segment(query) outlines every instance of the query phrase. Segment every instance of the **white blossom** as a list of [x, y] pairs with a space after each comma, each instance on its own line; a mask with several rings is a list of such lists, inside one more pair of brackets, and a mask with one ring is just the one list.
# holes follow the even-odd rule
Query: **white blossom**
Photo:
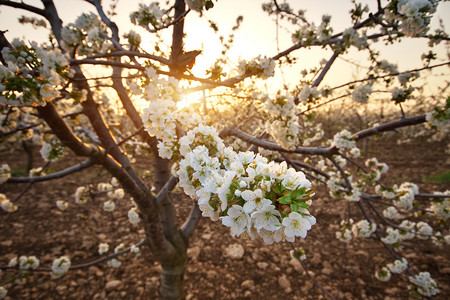
[[430, 276], [429, 272], [422, 272], [414, 276], [410, 276], [409, 278], [410, 282], [414, 284], [417, 288], [417, 292], [423, 296], [427, 297], [431, 297], [439, 293], [440, 292], [435, 281]]
[[98, 247], [98, 253], [101, 255], [107, 252], [108, 252], [109, 248], [109, 244], [107, 243], [100, 243]]
[[20, 256], [19, 259], [19, 268], [22, 270], [26, 270], [33, 269], [31, 270], [38, 268], [40, 263], [39, 258], [38, 260], [36, 256]]
[[298, 213], [296, 212], [291, 212], [288, 217], [283, 219], [282, 223], [285, 227], [284, 234], [288, 237], [292, 237], [299, 236], [303, 238], [305, 238], [308, 230], [311, 229], [311, 224], [308, 220]]
[[52, 274], [51, 272], [52, 278], [59, 278], [63, 276], [69, 269], [71, 265], [71, 263], [70, 259], [66, 256], [62, 256], [62, 257], [55, 259], [52, 264]]
[[387, 264], [387, 268], [393, 273], [400, 274], [406, 270], [408, 266], [408, 264], [406, 258], [403, 257], [401, 260], [395, 260], [394, 263], [391, 263]]
[[390, 280], [391, 276], [390, 270], [385, 267], [380, 268], [382, 269], [376, 271], [375, 273], [375, 277], [379, 280], [385, 282]]
[[7, 181], [11, 176], [10, 172], [11, 172], [10, 168], [8, 164], [2, 164], [0, 167], [0, 184], [1, 184]]
[[139, 216], [138, 211], [136, 207], [132, 207], [128, 212], [128, 219], [131, 224], [136, 224], [140, 222], [141, 220]]
[[15, 212], [18, 209], [17, 205], [16, 205], [7, 198], [5, 194], [0, 193], [0, 207], [5, 211], [9, 213]]

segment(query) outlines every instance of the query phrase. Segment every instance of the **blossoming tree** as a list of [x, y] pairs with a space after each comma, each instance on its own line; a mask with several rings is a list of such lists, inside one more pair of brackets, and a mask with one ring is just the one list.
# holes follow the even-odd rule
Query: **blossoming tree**
[[[42, 0], [43, 8], [16, 1], [0, 1], [0, 5], [22, 9], [44, 19], [23, 16], [20, 22], [51, 27], [50, 42], [45, 44], [18, 40], [8, 41], [2, 32], [0, 44], [1, 139], [11, 147], [30, 149], [32, 144], [41, 146], [40, 152], [47, 164], [42, 168], [34, 168], [29, 164], [29, 177], [11, 176], [10, 162], [3, 162], [0, 171], [0, 184], [33, 183], [57, 179], [99, 165], [111, 175], [111, 181], [78, 187], [74, 193], [75, 203], [85, 204], [94, 193], [104, 193], [108, 198], [102, 209], [111, 212], [126, 195], [132, 197], [133, 207], [127, 212], [130, 223], [142, 225], [146, 238], [132, 247], [118, 246], [112, 255], [107, 255], [109, 244], [99, 244], [99, 252], [112, 267], [120, 266], [117, 256], [145, 247], [161, 265], [160, 294], [163, 299], [180, 299], [183, 295], [183, 276], [187, 260], [186, 251], [199, 218], [205, 216], [228, 227], [232, 236], [251, 239], [262, 239], [265, 243], [294, 242], [296, 238], [305, 238], [316, 221], [311, 208], [316, 190], [329, 189], [330, 197], [346, 199], [348, 205], [359, 209], [363, 217], [360, 221], [343, 220], [336, 237], [346, 243], [353, 238], [376, 238], [392, 255], [392, 262], [376, 271], [375, 278], [388, 281], [392, 273], [407, 272], [412, 292], [426, 297], [439, 293], [437, 284], [426, 270], [416, 271], [401, 253], [401, 242], [412, 239], [432, 239], [439, 244], [450, 244], [450, 235], [445, 225], [449, 217], [449, 191], [421, 195], [418, 185], [409, 182], [387, 187], [380, 177], [388, 171], [388, 166], [374, 158], [366, 160], [364, 165], [356, 161], [361, 153], [357, 142], [380, 133], [426, 124], [433, 137], [448, 138], [450, 100], [445, 99], [445, 90], [424, 105], [429, 112], [413, 115], [418, 112], [406, 104], [417, 95], [415, 82], [420, 71], [449, 65], [431, 49], [449, 38], [443, 28], [431, 33], [429, 26], [440, 0], [411, 0], [375, 1], [375, 10], [354, 1], [350, 15], [353, 26], [334, 33], [330, 16], [324, 15], [319, 26], [307, 20], [303, 11], [294, 11], [287, 3], [274, 0], [263, 5], [263, 10], [292, 29], [292, 46], [271, 56], [265, 52], [251, 60], [241, 60], [233, 67], [226, 55], [233, 41], [224, 42], [224, 53], [207, 71], [205, 77], [196, 77], [189, 71], [201, 51], [184, 49], [184, 22], [188, 14], [205, 15], [207, 10], [214, 9], [215, 0], [177, 0], [170, 4], [154, 2], [140, 5], [130, 16], [131, 24], [145, 28], [148, 36], [156, 41], [154, 52], [145, 51], [141, 45], [141, 36], [132, 30], [124, 34], [112, 20], [114, 15], [105, 12], [100, 0], [84, 0], [94, 7], [97, 13], [84, 13], [73, 23], [63, 24], [52, 0]], [[354, 132], [347, 126], [327, 139], [322, 126], [314, 117], [314, 112], [343, 98], [351, 98], [358, 103], [366, 103], [380, 89], [389, 94], [385, 98], [397, 108], [388, 121]], [[295, 62], [292, 57], [298, 49], [321, 47], [331, 51], [331, 56], [316, 68], [303, 71], [292, 88], [281, 88], [273, 94], [263, 92], [259, 84]], [[377, 42], [396, 43], [405, 38], [428, 39], [431, 50], [423, 56], [424, 66], [400, 72], [396, 65], [384, 60], [374, 46]], [[336, 87], [321, 86], [337, 58], [347, 53], [351, 48], [369, 54], [368, 72], [355, 80]], [[56, 257], [49, 268], [40, 267], [39, 257], [21, 256], [4, 263], [2, 269], [14, 271], [48, 270], [54, 278], [60, 278], [75, 267], [69, 256]], [[182, 225], [178, 224], [171, 192], [177, 184], [194, 202], [191, 213]], [[22, 193], [16, 197], [0, 193], [2, 217], [9, 213], [20, 213]], [[71, 154], [87, 159], [66, 169], [45, 174], [46, 166]], [[178, 106], [187, 92], [208, 91], [208, 101], [199, 106]], [[155, 180], [151, 182], [139, 173], [132, 152], [146, 156]], [[159, 45], [159, 32], [172, 30], [171, 46], [166, 52]], [[88, 65], [99, 65], [106, 76], [87, 76]], [[229, 109], [208, 111], [207, 105], [231, 102]], [[430, 207], [416, 207], [419, 197], [432, 199]], [[56, 204], [60, 210], [67, 210], [68, 202], [59, 199]], [[424, 209], [423, 220], [417, 221], [416, 209]], [[305, 258], [299, 249], [292, 254], [298, 259]], [[0, 287], [0, 298], [6, 296], [6, 287]], [[117, 98], [118, 111], [110, 104]], [[243, 18], [237, 18], [236, 31]], [[231, 117], [228, 112], [239, 107]], [[219, 30], [212, 21], [212, 30]]]

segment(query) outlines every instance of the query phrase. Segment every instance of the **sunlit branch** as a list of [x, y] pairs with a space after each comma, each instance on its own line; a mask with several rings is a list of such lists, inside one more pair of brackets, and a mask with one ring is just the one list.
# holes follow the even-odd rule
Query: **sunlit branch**
[[258, 139], [243, 132], [235, 128], [230, 127], [226, 127], [221, 131], [219, 135], [223, 138], [230, 136], [235, 136], [249, 143], [269, 150], [282, 152], [303, 154], [316, 155], [323, 155], [321, 156], [336, 154], [338, 150], [334, 147], [325, 148], [321, 147], [298, 147], [293, 150], [289, 150], [285, 149], [278, 145], [274, 143]]
[[340, 52], [336, 51], [335, 51], [332, 56], [327, 62], [317, 79], [313, 82], [312, 87], [317, 87], [322, 81], [326, 74], [330, 69], [332, 65], [338, 56], [339, 56]]
[[92, 131], [85, 127], [81, 127], [81, 131], [87, 135], [92, 141], [93, 142], [98, 145], [101, 145], [101, 141], [98, 138]]
[[131, 75], [129, 76], [101, 76], [97, 77], [81, 78], [71, 78], [72, 81], [83, 80], [81, 81], [88, 80], [95, 80], [112, 79], [124, 79], [137, 78], [140, 76], [136, 75]]
[[151, 33], [155, 33], [159, 31], [167, 28], [174, 25], [183, 20], [186, 16], [191, 10], [189, 9], [184, 12], [184, 13], [179, 16], [175, 18], [175, 20], [163, 26], [156, 28], [155, 26], [155, 29], [150, 29], [147, 25], [146, 29]]
[[277, 0], [273, 0], [274, 3], [277, 10], [277, 13], [282, 12], [286, 14], [290, 15], [301, 20], [303, 22], [309, 25], [309, 23], [305, 18], [300, 15], [298, 15], [289, 11], [284, 10], [280, 8], [279, 3], [278, 5]]
[[[180, 77], [184, 79], [201, 82], [208, 86], [203, 86], [187, 89], [188, 92], [213, 88], [220, 86], [230, 87], [234, 87], [235, 84], [244, 79], [245, 78], [232, 78], [227, 80], [221, 81], [214, 81], [209, 79], [203, 78], [199, 78], [195, 76], [186, 74], [181, 74], [173, 72], [157, 70], [156, 72], [161, 75], [174, 76]], [[81, 65], [85, 64], [100, 65], [118, 67], [128, 69], [134, 69], [144, 71], [145, 67], [135, 64], [124, 63], [116, 61], [101, 60], [91, 59], [83, 59], [79, 60], [75, 59], [69, 59], [69, 63], [72, 65]], [[82, 78], [77, 80], [83, 80]]]
[[27, 4], [22, 1], [20, 2], [16, 2], [4, 0], [0, 0], [0, 5], [10, 6], [10, 7], [22, 9], [26, 10], [30, 12], [35, 13], [42, 16], [42, 17], [47, 18], [47, 14], [46, 14], [45, 10]]
[[309, 111], [313, 110], [330, 103], [349, 96], [352, 94], [345, 94], [343, 95], [342, 95], [324, 102], [308, 108], [299, 113], [298, 115], [301, 115], [307, 113]]
[[360, 131], [354, 134], [356, 140], [358, 140], [387, 131], [390, 131], [399, 128], [408, 126], [415, 125], [426, 122], [426, 115], [419, 115], [421, 116], [417, 116], [403, 119], [391, 122], [384, 124], [371, 128]]
[[[124, 63], [116, 61], [103, 60], [89, 59], [85, 58], [87, 59], [80, 59], [82, 60], [74, 59], [69, 59], [69, 63], [72, 65], [77, 65], [90, 64], [97, 65], [114, 66], [129, 69], [135, 69], [143, 71], [145, 70], [145, 67], [139, 65]], [[80, 79], [78, 80], [82, 80], [84, 79]]]
[[404, 74], [413, 72], [417, 72], [429, 69], [431, 69], [448, 65], [450, 65], [450, 61], [447, 62], [438, 64], [410, 70], [402, 72], [391, 73], [389, 74], [377, 76], [372, 76], [368, 78], [357, 80], [356, 80], [331, 88], [331, 90], [334, 90], [358, 83], [380, 79], [382, 79], [390, 77], [397, 76], [401, 74]]
[[99, 15], [101, 19], [111, 30], [113, 37], [111, 38], [115, 41], [119, 42], [119, 36], [118, 29], [117, 25], [108, 18], [104, 12], [101, 3], [102, 2], [98, 0], [94, 0], [89, 2], [94, 5], [96, 8]]
[[133, 51], [122, 50], [118, 51], [107, 53], [89, 56], [88, 56], [84, 59], [93, 59], [100, 58], [113, 57], [130, 56], [142, 58], [145, 58], [157, 61], [162, 63], [166, 65], [170, 65], [171, 64], [170, 60], [166, 59], [162, 57], [150, 54]]
[[[304, 44], [300, 42], [277, 54], [272, 57], [273, 60], [277, 60], [289, 54], [294, 51], [302, 48], [305, 47], [320, 46], [320, 47], [336, 45], [344, 42], [344, 39], [336, 38], [331, 37], [330, 39], [323, 41], [319, 41], [317, 40], [307, 45]], [[375, 34], [367, 36], [367, 40], [373, 40], [387, 35], [388, 34], [384, 34], [380, 33], [381, 34]], [[342, 33], [341, 33], [336, 36], [342, 35]]]
[[29, 182], [29, 183], [46, 181], [61, 178], [74, 173], [82, 170], [92, 166], [96, 163], [92, 158], [90, 158], [86, 160], [74, 166], [73, 166], [61, 171], [55, 172], [54, 173], [42, 176], [28, 177], [11, 177], [5, 182], [10, 183], [25, 183]]

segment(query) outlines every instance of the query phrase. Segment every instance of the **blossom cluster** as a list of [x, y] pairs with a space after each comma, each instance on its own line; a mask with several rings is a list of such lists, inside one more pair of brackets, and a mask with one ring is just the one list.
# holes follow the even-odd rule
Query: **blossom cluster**
[[439, 290], [436, 283], [431, 277], [429, 273], [430, 272], [420, 272], [420, 273], [414, 276], [410, 276], [409, 278], [410, 282], [414, 284], [415, 286], [415, 290], [421, 295], [427, 297], [431, 297], [439, 293]]
[[158, 2], [153, 2], [148, 5], [143, 3], [139, 3], [139, 10], [135, 11], [130, 14], [130, 19], [133, 24], [141, 26], [149, 30], [151, 30], [149, 26], [150, 24], [155, 30], [169, 24], [172, 22], [172, 18], [165, 11], [161, 9]]
[[359, 237], [366, 238], [370, 237], [373, 232], [375, 232], [375, 231], [377, 227], [376, 223], [370, 223], [369, 221], [365, 220], [360, 220], [360, 221], [354, 224], [353, 223], [352, 231], [355, 236], [355, 237]]
[[[438, 219], [446, 221], [450, 218], [450, 198], [441, 198], [433, 201], [429, 209]], [[450, 190], [446, 190], [446, 191], [442, 193], [438, 192], [433, 194], [440, 195], [445, 195], [449, 196], [450, 194]]]
[[356, 142], [354, 136], [347, 130], [345, 129], [335, 134], [333, 138], [333, 146], [335, 146], [338, 148], [353, 148], [356, 146]]
[[389, 168], [387, 164], [385, 163], [379, 162], [377, 158], [373, 157], [374, 158], [367, 159], [365, 162], [365, 166], [369, 168], [370, 168], [371, 173], [370, 171], [368, 174], [366, 174], [368, 181], [377, 181], [380, 179], [381, 175], [387, 172]]
[[2, 49], [2, 55], [8, 66], [0, 65], [0, 102], [5, 102], [11, 105], [42, 105], [60, 96], [59, 87], [60, 89], [68, 77], [72, 76], [67, 57], [61, 53], [60, 49], [47, 49], [39, 46], [34, 41], [29, 47], [23, 42], [16, 39], [12, 42], [12, 48], [6, 47]]
[[391, 274], [388, 268], [384, 267], [380, 268], [382, 269], [376, 271], [375, 273], [375, 277], [379, 280], [385, 282], [390, 280], [391, 276]]
[[372, 84], [370, 83], [366, 84], [365, 84], [357, 86], [353, 92], [352, 95], [353, 100], [360, 103], [367, 103], [369, 98], [369, 96], [372, 92]]
[[[170, 159], [175, 158], [178, 154], [178, 143], [177, 124], [184, 130], [191, 128], [203, 122], [199, 114], [188, 107], [181, 109], [177, 108], [176, 103], [180, 98], [181, 93], [178, 86], [178, 82], [175, 78], [171, 77], [167, 79], [159, 78], [156, 72], [153, 68], [148, 68], [146, 71], [147, 80], [143, 83], [143, 95], [145, 99], [152, 99], [148, 107], [144, 109], [142, 117], [146, 131], [152, 136], [156, 136], [160, 140], [158, 143], [159, 155], [164, 158]], [[138, 94], [141, 87], [136, 87]]]
[[[118, 268], [121, 266], [122, 262], [117, 258], [112, 258], [108, 260], [108, 266], [112, 267], [113, 268]], [[101, 243], [99, 246], [99, 254], [103, 254], [107, 252], [109, 249], [109, 245], [106, 243]], [[125, 243], [121, 243], [114, 248], [114, 253], [116, 254], [126, 249]], [[140, 248], [136, 245], [132, 245], [130, 248], [130, 252], [136, 254], [137, 256], [140, 252]]]
[[347, 242], [352, 240], [353, 236], [356, 238], [368, 238], [376, 231], [377, 227], [377, 223], [371, 223], [366, 220], [361, 220], [355, 223], [351, 218], [348, 220], [342, 220], [340, 224], [341, 228], [335, 233], [337, 239], [343, 242]]
[[269, 244], [285, 240], [292, 241], [298, 236], [305, 238], [308, 230], [315, 224], [315, 219], [309, 212], [309, 207], [312, 203], [311, 198], [314, 193], [311, 189], [311, 183], [306, 179], [304, 174], [286, 166], [286, 162], [280, 163], [270, 162], [265, 158], [252, 152], [243, 152], [237, 153], [226, 147], [214, 128], [203, 125], [199, 125], [180, 139], [180, 153], [183, 158], [173, 170], [174, 174], [179, 178], [179, 184], [190, 197], [196, 198], [203, 215], [215, 220], [221, 219], [223, 224], [229, 227], [233, 236], [248, 237], [253, 239], [259, 237]]
[[427, 239], [432, 236], [433, 230], [429, 224], [423, 221], [419, 222], [414, 222], [407, 220], [403, 220], [398, 226], [398, 228], [387, 227], [386, 232], [386, 236], [380, 239], [384, 244], [395, 244], [403, 241], [410, 240], [416, 237], [423, 240]]
[[442, 129], [450, 127], [450, 100], [447, 100], [446, 106], [442, 109], [437, 107], [432, 111], [426, 113], [426, 120], [428, 125], [435, 128], [442, 130]]
[[[12, 258], [9, 262], [8, 267], [17, 267], [21, 270], [34, 270], [38, 268], [40, 264], [40, 260], [35, 256], [21, 256]], [[51, 277], [55, 279], [62, 277], [65, 273], [69, 270], [71, 263], [70, 259], [66, 256], [62, 256], [62, 257], [55, 259], [52, 264], [52, 268]]]
[[42, 147], [41, 148], [40, 153], [42, 157], [45, 161], [55, 162], [60, 160], [63, 156], [67, 154], [67, 151], [60, 141], [56, 139], [52, 139], [49, 143], [45, 142], [42, 143]]
[[10, 213], [14, 212], [18, 209], [17, 205], [16, 205], [7, 198], [4, 194], [0, 193], [0, 207], [5, 211]]
[[134, 50], [138, 48], [140, 45], [142, 40], [140, 35], [136, 32], [132, 30], [129, 31], [129, 32], [123, 35], [125, 39], [126, 38], [127, 39], [130, 46], [130, 50]]
[[429, 29], [429, 25], [433, 14], [436, 12], [437, 2], [436, 0], [397, 0], [399, 1], [394, 1], [386, 8], [384, 16], [389, 23], [398, 23], [398, 27], [401, 32], [407, 36], [412, 37], [419, 36], [426, 33]]
[[21, 256], [19, 257], [15, 257], [11, 259], [8, 265], [8, 267], [16, 267], [18, 266], [20, 270], [33, 270], [39, 267], [40, 263], [39, 259], [35, 256]]
[[390, 279], [391, 275], [391, 273], [401, 274], [402, 273], [407, 269], [408, 265], [407, 261], [404, 257], [400, 260], [395, 260], [394, 263], [390, 263], [385, 266], [387, 267], [383, 267], [381, 273], [377, 272], [376, 275], [377, 279], [381, 280], [382, 281], [386, 281]]
[[364, 49], [367, 45], [367, 38], [365, 34], [360, 35], [359, 32], [352, 27], [345, 29], [342, 35], [343, 39], [343, 46], [345, 50], [351, 46], [354, 46], [360, 50]]
[[393, 273], [400, 274], [404, 272], [407, 269], [408, 265], [407, 259], [403, 257], [401, 260], [396, 260], [392, 263], [387, 264], [387, 268]]
[[75, 203], [79, 204], [83, 204], [87, 202], [89, 193], [89, 188], [84, 186], [81, 186], [77, 188], [74, 197], [75, 195]]
[[1, 184], [7, 181], [11, 176], [11, 170], [8, 164], [2, 164], [0, 167], [0, 184]]
[[65, 275], [69, 269], [71, 265], [71, 263], [70, 259], [66, 256], [61, 256], [53, 261], [52, 266], [52, 271], [51, 276], [54, 280], [55, 279], [59, 278]]
[[297, 44], [299, 43], [306, 46], [314, 44], [315, 41], [322, 42], [330, 38], [333, 31], [330, 26], [331, 16], [327, 15], [323, 15], [321, 23], [318, 26], [313, 23], [309, 24], [304, 24], [300, 25], [300, 28], [295, 31], [292, 35], [292, 41]]
[[97, 15], [92, 12], [90, 13], [83, 13], [76, 19], [74, 23], [70, 23], [62, 28], [61, 35], [64, 42], [63, 46], [66, 51], [70, 52], [77, 48], [77, 55], [89, 55], [99, 53], [103, 53], [112, 48], [112, 44], [108, 38], [108, 31], [107, 27], [100, 19]]
[[316, 87], [312, 87], [311, 85], [307, 84], [305, 84], [302, 88], [298, 96], [299, 99], [303, 101], [314, 103], [324, 92], [324, 91], [319, 89]]
[[239, 76], [256, 75], [262, 79], [266, 79], [269, 77], [274, 76], [275, 66], [275, 61], [270, 58], [265, 57], [261, 57], [261, 54], [249, 61], [245, 60], [240, 60], [238, 64], [238, 70]]
[[292, 97], [278, 96], [273, 99], [266, 97], [263, 109], [269, 116], [266, 122], [266, 131], [270, 134], [277, 144], [288, 150], [294, 150], [296, 147], [298, 142], [299, 126], [298, 109], [296, 106]]
[[204, 9], [208, 10], [214, 6], [214, 4], [212, 0], [186, 0], [186, 3], [191, 10], [194, 10], [200, 12]]
[[396, 196], [393, 200], [393, 204], [398, 208], [403, 209], [401, 210], [407, 211], [411, 210], [413, 207], [413, 203], [415, 196], [419, 193], [418, 186], [412, 183], [406, 182], [402, 184], [398, 188], [394, 188], [396, 195]]

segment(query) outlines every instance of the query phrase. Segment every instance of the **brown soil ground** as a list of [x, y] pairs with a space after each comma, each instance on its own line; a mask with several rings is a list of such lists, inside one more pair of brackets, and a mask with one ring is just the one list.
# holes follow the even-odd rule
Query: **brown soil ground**
[[[143, 232], [138, 225], [130, 225], [126, 213], [131, 206], [128, 200], [121, 201], [114, 212], [109, 213], [102, 210], [104, 198], [98, 196], [84, 205], [78, 205], [73, 202], [73, 194], [79, 185], [110, 181], [108, 176], [97, 167], [55, 181], [34, 184], [18, 202], [19, 210], [11, 214], [0, 211], [0, 265], [7, 265], [10, 258], [20, 255], [35, 255], [40, 259], [42, 267], [50, 267], [53, 259], [67, 254], [75, 265], [100, 258], [97, 251], [99, 242], [108, 242], [111, 249], [123, 242], [128, 246], [139, 242], [143, 237]], [[326, 298], [308, 277], [301, 265], [290, 257], [291, 244], [284, 243], [267, 246], [261, 241], [252, 241], [233, 238], [221, 223], [202, 218], [190, 244], [188, 265], [185, 277], [186, 299], [320, 299]], [[383, 283], [374, 278], [374, 270], [393, 260], [381, 244], [374, 239], [358, 240], [346, 245], [336, 240], [335, 232], [348, 204], [329, 198], [323, 186], [317, 186], [317, 195], [311, 211], [318, 221], [305, 240], [298, 239], [294, 245], [304, 247], [307, 257], [306, 264], [314, 278], [337, 299], [410, 299], [407, 275], [394, 275], [389, 282]], [[59, 279], [51, 279], [48, 273], [31, 273], [23, 278], [21, 283], [10, 284], [11, 278], [18, 279], [18, 272], [8, 271], [0, 272], [0, 283], [9, 289], [7, 299], [157, 299], [159, 267], [144, 247], [140, 256], [129, 254], [120, 258], [123, 266], [114, 269], [103, 263], [84, 269], [72, 271]], [[406, 147], [380, 140], [372, 140], [368, 145], [366, 158], [376, 155], [380, 160], [389, 164], [390, 172], [384, 178], [387, 183], [401, 183], [406, 180], [417, 183], [423, 193], [449, 188], [449, 182], [439, 183], [427, 181], [426, 176], [450, 171], [443, 144], [437, 146], [421, 142]], [[413, 241], [406, 243], [402, 253], [417, 270], [428, 271], [438, 283], [441, 293], [434, 299], [450, 299], [450, 258], [448, 246], [440, 247], [433, 245], [431, 241]], [[25, 165], [20, 152], [0, 153], [0, 163], [7, 163], [15, 170], [23, 170]], [[180, 190], [174, 190], [174, 200], [181, 218], [187, 215], [193, 203]], [[25, 184], [2, 184], [0, 190], [12, 199], [24, 189]], [[242, 245], [245, 254], [239, 258], [231, 258], [226, 255], [226, 248], [234, 244]], [[56, 208], [55, 201], [60, 199], [70, 200], [69, 210], [62, 212]], [[59, 170], [79, 160], [72, 159], [50, 165], [53, 170]], [[354, 219], [359, 220], [358, 208], [356, 204], [351, 209]]]

